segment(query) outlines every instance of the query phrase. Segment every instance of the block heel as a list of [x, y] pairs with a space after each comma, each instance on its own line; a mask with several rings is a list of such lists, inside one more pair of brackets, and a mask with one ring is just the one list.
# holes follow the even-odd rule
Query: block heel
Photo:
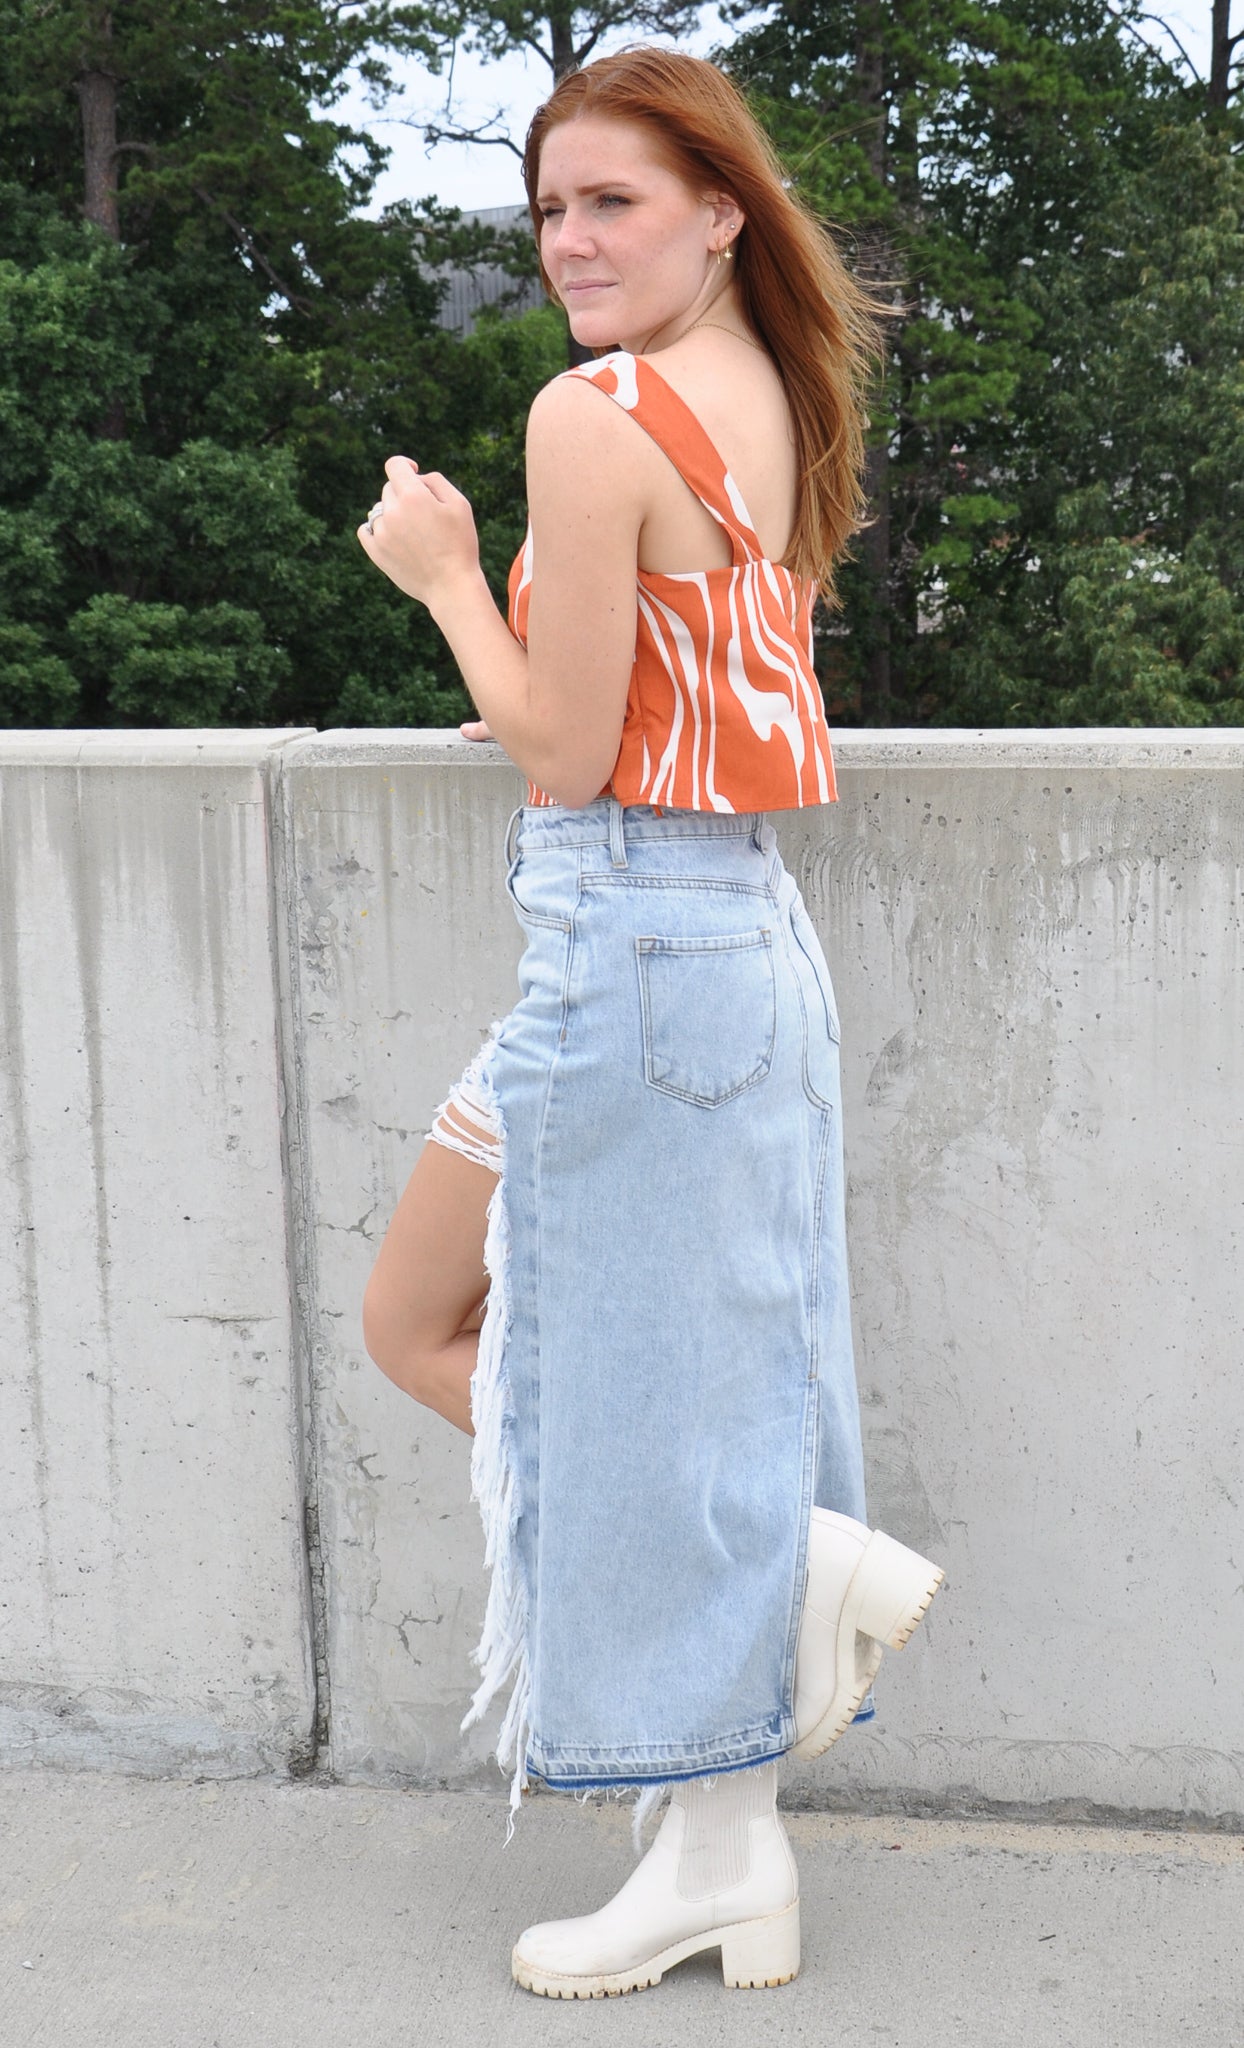
[[882, 1532], [835, 1511], [812, 1506], [808, 1542], [808, 1574], [797, 1645], [794, 1693], [795, 1740], [789, 1753], [806, 1761], [821, 1755], [849, 1726], [877, 1672], [886, 1648], [902, 1649], [923, 1617], [945, 1576], [942, 1568]]
[[777, 1763], [772, 1758], [761, 1765], [673, 1783], [670, 1802], [650, 1849], [612, 1899], [594, 1913], [535, 1924], [522, 1932], [511, 1953], [513, 1980], [538, 1995], [563, 1999], [594, 1999], [628, 1994], [660, 1983], [664, 1975], [689, 1956], [720, 1948], [724, 1983], [731, 1988], [758, 1988], [788, 1982], [800, 1969], [799, 1872], [776, 1807]]
[[798, 1973], [800, 1965], [800, 1905], [797, 1897], [787, 1908], [778, 1913], [722, 1930], [720, 1935], [723, 1978], [726, 1988], [768, 1988], [791, 1981]]
[[927, 1611], [944, 1577], [944, 1570], [882, 1532], [873, 1531], [859, 1564], [852, 1593], [857, 1596], [854, 1619], [857, 1630], [896, 1651], [902, 1649]]

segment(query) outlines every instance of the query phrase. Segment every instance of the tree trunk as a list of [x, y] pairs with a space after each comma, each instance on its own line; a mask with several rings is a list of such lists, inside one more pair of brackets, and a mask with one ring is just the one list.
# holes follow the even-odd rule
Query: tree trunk
[[74, 81], [82, 116], [85, 173], [85, 217], [99, 227], [115, 242], [120, 242], [118, 199], [117, 116], [117, 82], [115, 76], [94, 69]]
[[[119, 245], [120, 239], [118, 195], [117, 112], [117, 79], [113, 73], [96, 68], [83, 73], [74, 81], [82, 115], [85, 180], [84, 215]], [[125, 410], [119, 398], [110, 398], [94, 429], [98, 439], [121, 440], [126, 436]], [[111, 16], [105, 16], [102, 26], [106, 37], [111, 38]]]
[[550, 33], [550, 44], [553, 62], [553, 75], [555, 84], [575, 66], [575, 50], [573, 36], [573, 9], [563, 4], [556, 4], [551, 8], [547, 17]]
[[879, 443], [868, 450], [867, 483], [871, 521], [859, 537], [859, 558], [869, 578], [871, 604], [865, 628], [864, 660], [860, 702], [861, 724], [883, 728], [892, 724], [892, 605], [890, 585], [891, 519], [888, 448]]
[[[891, 721], [892, 687], [892, 625], [890, 579], [890, 462], [888, 445], [880, 441], [868, 450], [867, 489], [872, 521], [859, 536], [859, 556], [870, 586], [869, 616], [864, 623], [863, 673], [861, 683], [861, 721], [867, 725], [887, 726]], [[887, 144], [888, 105], [886, 96], [884, 24], [881, 0], [861, 0], [856, 17], [857, 31], [855, 65], [858, 99], [866, 117], [865, 143], [872, 172], [882, 186], [888, 181]], [[874, 286], [892, 283], [894, 258], [887, 236], [876, 234], [860, 252], [859, 272], [862, 281]]]
[[1211, 31], [1211, 62], [1208, 89], [1208, 105], [1211, 110], [1224, 111], [1228, 108], [1231, 96], [1231, 73], [1234, 51], [1241, 39], [1240, 35], [1232, 37], [1230, 33], [1230, 18], [1231, 0], [1212, 0]]

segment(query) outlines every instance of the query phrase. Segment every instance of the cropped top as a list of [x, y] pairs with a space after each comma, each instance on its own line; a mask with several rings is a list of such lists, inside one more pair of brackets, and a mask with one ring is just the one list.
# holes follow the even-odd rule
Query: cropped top
[[[695, 413], [648, 361], [618, 350], [559, 374], [586, 378], [630, 413], [660, 447], [732, 541], [733, 564], [670, 575], [638, 570], [636, 647], [618, 755], [603, 794], [625, 804], [734, 813], [794, 808], [837, 800], [835, 777], [823, 700], [814, 668], [811, 612], [815, 586], [764, 555], [737, 485]], [[508, 624], [525, 648], [534, 562], [531, 523], [508, 576]], [[556, 802], [529, 779], [526, 802], [538, 806]]]

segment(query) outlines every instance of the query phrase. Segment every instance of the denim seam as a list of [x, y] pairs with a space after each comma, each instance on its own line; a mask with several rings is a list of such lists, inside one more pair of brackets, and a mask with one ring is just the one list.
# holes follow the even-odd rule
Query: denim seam
[[811, 1282], [811, 1297], [813, 1310], [810, 1335], [811, 1369], [808, 1378], [819, 1381], [819, 1321], [816, 1312], [820, 1283], [825, 1194], [828, 1175], [828, 1153], [833, 1121], [831, 1112], [827, 1108], [820, 1113], [821, 1129], [816, 1174], [816, 1198], [814, 1212]]
[[[806, 1380], [809, 1414], [805, 1413], [804, 1463], [801, 1484], [801, 1509], [799, 1542], [796, 1555], [794, 1607], [788, 1637], [782, 1696], [792, 1695], [806, 1576], [806, 1554], [813, 1497], [819, 1428], [821, 1391], [819, 1375], [819, 1318], [817, 1312], [820, 1283], [823, 1217], [828, 1164], [829, 1142], [833, 1126], [830, 1114], [822, 1110], [816, 1178], [810, 1287], [810, 1369]], [[792, 1696], [792, 1743], [794, 1739], [793, 1700]]]
[[708, 890], [723, 893], [771, 896], [771, 891], [760, 885], [692, 874], [674, 875], [641, 875], [629, 870], [617, 873], [586, 868], [581, 874], [582, 884], [609, 887], [623, 885], [633, 888], [661, 888], [694, 889], [697, 893]]
[[527, 1767], [531, 1774], [552, 1791], [584, 1791], [588, 1790], [619, 1791], [636, 1787], [674, 1784], [757, 1767], [766, 1763], [775, 1762], [785, 1753], [785, 1748], [770, 1748], [765, 1751], [722, 1763], [705, 1764], [687, 1771], [639, 1774], [604, 1777], [541, 1772], [529, 1759]]
[[[810, 1368], [806, 1380], [800, 1524], [795, 1563], [795, 1580], [784, 1665], [783, 1698], [790, 1699], [790, 1741], [795, 1739], [793, 1692], [798, 1640], [802, 1617], [810, 1518], [814, 1485], [820, 1409], [818, 1300], [821, 1264], [821, 1242], [829, 1143], [833, 1125], [831, 1105], [815, 1102], [821, 1126], [817, 1160], [810, 1287]], [[791, 960], [776, 885], [781, 869], [780, 849], [774, 848], [766, 878], [799, 1002], [802, 1040], [800, 1049], [801, 1077], [806, 1095], [812, 1100], [808, 1079], [808, 1022], [801, 981]]]
[[[535, 1150], [534, 1181], [536, 1225], [534, 1237], [534, 1291], [538, 1301], [541, 1281], [542, 1219], [544, 1213], [542, 1175], [545, 1136], [556, 1077], [563, 1057], [572, 1009], [570, 994], [575, 954], [575, 916], [581, 899], [577, 896], [565, 928], [568, 939], [562, 983], [557, 1044], [548, 1072]], [[539, 1468], [544, 1465], [544, 1447], [542, 1439], [543, 1402], [541, 1362], [537, 1356], [535, 1379], [536, 1416], [535, 1421]], [[542, 1526], [537, 1504], [534, 1571], [537, 1589], [539, 1582], [539, 1554]], [[536, 1611], [536, 1599], [529, 1601], [529, 1616]], [[535, 1674], [532, 1670], [532, 1699], [535, 1704]]]
[[820, 1415], [820, 1376], [809, 1378], [805, 1383], [804, 1445], [801, 1484], [801, 1508], [795, 1566], [795, 1582], [783, 1673], [783, 1699], [790, 1699], [790, 1742], [792, 1746], [796, 1736], [793, 1696], [798, 1641], [802, 1620], [807, 1569], [807, 1555]]
[[691, 1743], [672, 1741], [653, 1743], [634, 1742], [613, 1748], [595, 1744], [543, 1744], [533, 1730], [529, 1750], [538, 1773], [546, 1775], [536, 1755], [543, 1757], [560, 1775], [560, 1768], [596, 1770], [615, 1768], [619, 1773], [626, 1769], [626, 1759], [636, 1759], [657, 1764], [695, 1760], [712, 1769], [712, 1757], [728, 1754], [736, 1761], [743, 1761], [743, 1752], [780, 1739], [781, 1730], [771, 1715], [767, 1720], [736, 1731], [713, 1742]]
[[[564, 835], [559, 831], [520, 826], [516, 842], [518, 850], [539, 846], [563, 848], [567, 849], [591, 845], [609, 846], [609, 832], [607, 822], [600, 830], [574, 836]], [[745, 824], [724, 826], [706, 832], [702, 829], [688, 832], [676, 831], [660, 831], [658, 821], [650, 821], [659, 829], [647, 830], [643, 822], [638, 821], [630, 827], [624, 827], [632, 844], [649, 839], [657, 845], [673, 840], [703, 839], [707, 837], [736, 838], [754, 836], [754, 828]], [[713, 814], [696, 814], [707, 818]]]

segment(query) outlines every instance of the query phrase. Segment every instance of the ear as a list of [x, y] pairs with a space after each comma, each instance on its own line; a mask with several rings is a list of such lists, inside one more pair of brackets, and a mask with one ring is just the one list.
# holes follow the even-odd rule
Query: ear
[[731, 246], [736, 240], [745, 220], [742, 208], [734, 197], [726, 193], [709, 194], [709, 201], [713, 208], [713, 227], [715, 239], [727, 237]]

